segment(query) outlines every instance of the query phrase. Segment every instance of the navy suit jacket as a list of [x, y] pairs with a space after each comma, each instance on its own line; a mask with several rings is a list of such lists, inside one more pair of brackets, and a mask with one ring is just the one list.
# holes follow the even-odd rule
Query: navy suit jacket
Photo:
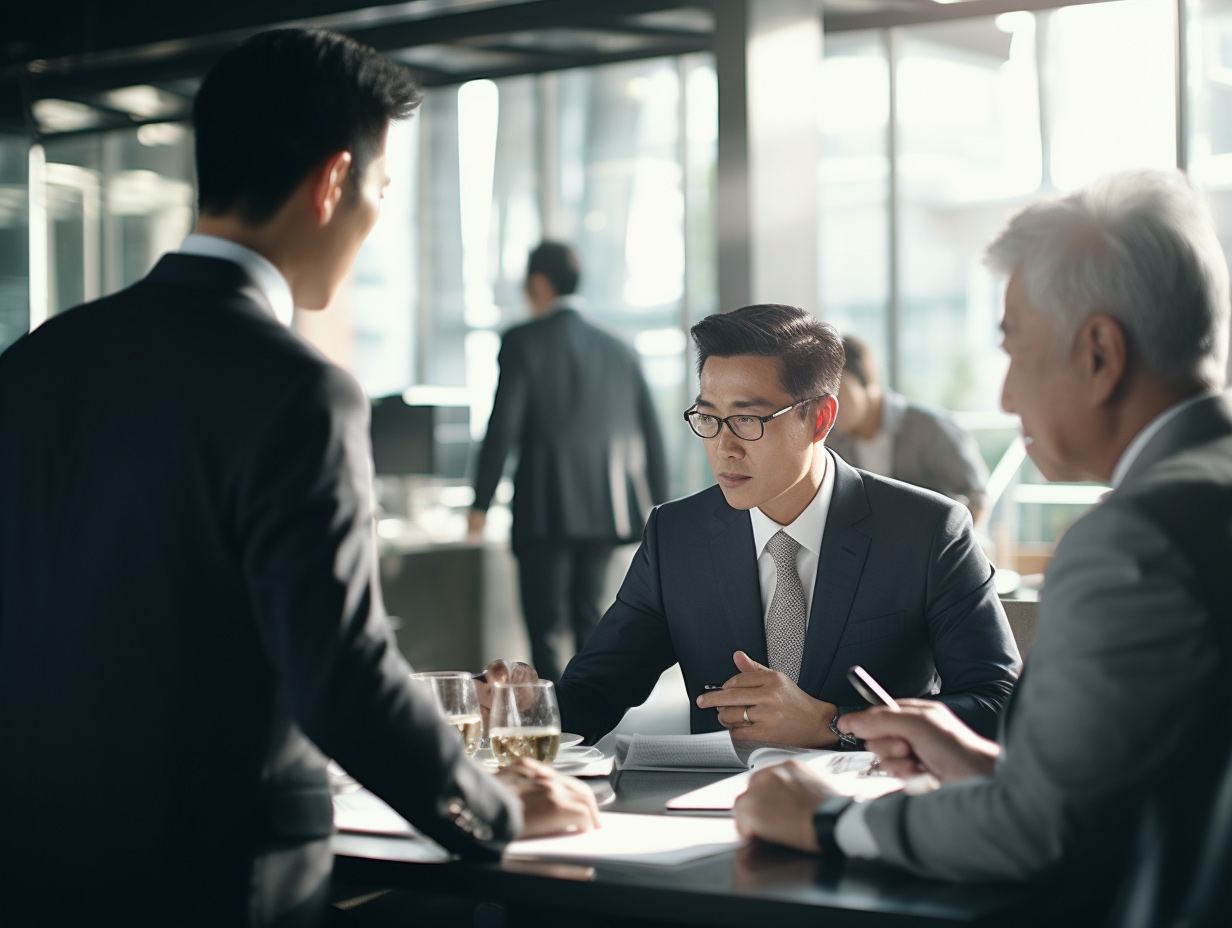
[[[846, 680], [847, 668], [859, 662], [895, 696], [935, 696], [977, 731], [991, 735], [1021, 667], [1019, 655], [993, 584], [993, 569], [976, 542], [967, 509], [937, 494], [855, 469], [831, 453], [835, 482], [820, 557], [798, 685], [812, 696], [847, 708], [865, 705]], [[615, 726], [626, 709], [644, 701], [663, 670], [679, 661], [691, 701], [707, 683], [721, 683], [737, 672], [731, 654], [739, 649], [766, 663], [764, 620], [750, 515], [729, 506], [718, 486], [656, 508], [616, 600], [583, 650], [571, 661], [557, 686], [564, 727], [595, 740]], [[693, 732], [720, 730], [716, 711], [690, 706]]]

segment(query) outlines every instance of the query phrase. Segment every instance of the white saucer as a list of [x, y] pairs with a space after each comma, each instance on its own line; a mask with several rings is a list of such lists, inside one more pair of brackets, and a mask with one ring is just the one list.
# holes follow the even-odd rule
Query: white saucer
[[[583, 767], [604, 757], [602, 751], [594, 747], [576, 745], [561, 747], [553, 764], [554, 768], [564, 773], [568, 772], [572, 769]], [[481, 750], [474, 755], [475, 761], [488, 768], [497, 769], [499, 765], [496, 759], [489, 751]]]
[[565, 732], [561, 733], [560, 748], [572, 747], [579, 744], [584, 740], [583, 735]]

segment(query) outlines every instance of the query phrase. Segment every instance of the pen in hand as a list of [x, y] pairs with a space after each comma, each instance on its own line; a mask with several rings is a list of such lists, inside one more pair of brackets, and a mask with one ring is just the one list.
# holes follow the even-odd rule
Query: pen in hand
[[901, 711], [899, 705], [868, 671], [859, 665], [854, 665], [848, 669], [848, 679], [853, 687], [871, 706], [882, 706], [892, 711]]

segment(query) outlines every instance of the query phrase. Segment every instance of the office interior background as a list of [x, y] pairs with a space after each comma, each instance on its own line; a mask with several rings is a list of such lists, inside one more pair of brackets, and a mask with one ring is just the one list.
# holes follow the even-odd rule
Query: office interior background
[[[579, 251], [590, 316], [635, 345], [653, 390], [667, 440], [675, 495], [695, 491], [712, 482], [702, 448], [680, 418], [697, 388], [688, 326], [739, 297], [802, 303], [824, 320], [871, 343], [887, 385], [946, 409], [975, 434], [992, 475], [986, 535], [998, 566], [1028, 574], [1038, 571], [1058, 534], [1104, 491], [1101, 486], [1047, 485], [1023, 453], [1015, 419], [999, 411], [1001, 282], [982, 266], [981, 248], [1014, 211], [1037, 196], [1068, 191], [1105, 172], [1129, 167], [1182, 168], [1209, 195], [1225, 241], [1232, 241], [1232, 5], [1226, 0], [1115, 0], [1097, 3], [759, 0], [567, 3], [550, 0], [415, 0], [393, 5], [314, 3], [260, 5], [261, 23], [233, 3], [149, 26], [110, 24], [114, 40], [40, 55], [54, 5], [16, 4], [20, 28], [1, 37], [4, 108], [0, 126], [0, 350], [56, 312], [130, 284], [185, 237], [195, 221], [191, 129], [185, 119], [197, 75], [225, 43], [279, 21], [315, 21], [353, 33], [417, 69], [427, 90], [421, 111], [391, 132], [384, 211], [337, 303], [322, 313], [297, 313], [292, 325], [357, 377], [373, 398], [405, 394], [409, 402], [464, 407], [470, 414], [434, 427], [439, 442], [463, 447], [482, 437], [495, 388], [500, 331], [528, 316], [521, 289], [527, 253], [543, 236], [568, 241]], [[789, 249], [746, 260], [763, 268], [732, 284], [726, 247], [741, 237], [775, 243], [773, 195], [758, 213], [757, 164], [768, 146], [807, 157]], [[469, 494], [465, 453], [411, 483], [415, 504], [386, 506], [432, 538], [458, 538]], [[805, 66], [759, 83], [758, 56], [775, 49]], [[728, 180], [745, 168], [746, 221], [724, 207]], [[733, 158], [724, 149], [732, 135], [755, 131], [763, 137]], [[65, 42], [105, 30], [98, 22], [65, 27]]]

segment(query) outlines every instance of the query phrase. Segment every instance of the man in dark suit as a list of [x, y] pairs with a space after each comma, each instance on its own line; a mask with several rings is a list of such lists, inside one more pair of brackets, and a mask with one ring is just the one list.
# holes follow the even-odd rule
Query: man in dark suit
[[[757, 305], [705, 318], [691, 330], [698, 348], [699, 394], [684, 418], [704, 443], [718, 486], [656, 508], [620, 592], [585, 648], [571, 661], [558, 687], [563, 725], [594, 740], [615, 726], [626, 709], [643, 701], [664, 669], [678, 661], [691, 697], [693, 732], [728, 729], [739, 739], [824, 747], [840, 742], [835, 723], [844, 710], [864, 705], [845, 678], [851, 664], [863, 664], [896, 693], [935, 697], [977, 728], [990, 733], [1018, 674], [1019, 656], [993, 585], [993, 569], [975, 541], [967, 509], [939, 495], [854, 469], [826, 450], [824, 441], [835, 420], [843, 351], [838, 335], [802, 309], [780, 305]], [[721, 683], [723, 690], [703, 693], [705, 685]]]
[[278, 309], [325, 307], [380, 211], [388, 122], [411, 114], [420, 95], [404, 70], [348, 38], [322, 31], [280, 30], [255, 37], [226, 54], [202, 82], [194, 107], [201, 216], [182, 253], [166, 255], [145, 280], [120, 293], [56, 316], [0, 356], [0, 792], [8, 796], [0, 921], [6, 924], [317, 925], [327, 914], [332, 810], [324, 751], [440, 844], [465, 855], [495, 855], [509, 837], [596, 821], [590, 793], [533, 764], [496, 780], [464, 757], [461, 741], [411, 685], [383, 615], [374, 552], [366, 398], [353, 378], [328, 362], [274, 317]]
[[608, 567], [616, 544], [637, 540], [651, 507], [666, 498], [666, 463], [656, 413], [636, 354], [622, 341], [587, 321], [579, 311], [579, 266], [573, 251], [560, 243], [543, 242], [529, 256], [525, 291], [534, 319], [507, 331], [501, 344], [499, 384], [478, 464], [470, 529], [473, 538], [480, 534], [508, 452], [516, 444], [520, 456], [514, 483], [512, 546], [518, 561], [522, 605], [535, 665], [541, 677], [558, 680], [565, 661], [567, 637], [571, 631], [577, 650], [583, 646], [598, 623]]
[[841, 726], [868, 740], [889, 771], [906, 775], [930, 772], [944, 785], [932, 791], [859, 803], [828, 797], [826, 784], [794, 765], [756, 776], [735, 812], [744, 834], [797, 847], [878, 859], [926, 876], [970, 882], [1070, 878], [1088, 892], [1104, 890], [1125, 873], [1121, 924], [1140, 926], [1217, 924], [1227, 920], [1228, 910], [1186, 913], [1186, 883], [1194, 877], [1213, 807], [1227, 804], [1227, 766], [1232, 739], [1232, 591], [1227, 576], [1232, 557], [1232, 405], [1223, 393], [1229, 318], [1229, 280], [1225, 257], [1207, 208], [1179, 174], [1136, 172], [1109, 177], [1061, 199], [1040, 201], [1018, 214], [988, 250], [990, 265], [1009, 275], [1002, 328], [1009, 361], [1002, 397], [1004, 409], [1019, 416], [1030, 456], [1049, 479], [1105, 481], [1115, 489], [1063, 535], [1047, 573], [1033, 650], [996, 742], [979, 737], [936, 705], [907, 701], [897, 713], [878, 708], [844, 719]]

